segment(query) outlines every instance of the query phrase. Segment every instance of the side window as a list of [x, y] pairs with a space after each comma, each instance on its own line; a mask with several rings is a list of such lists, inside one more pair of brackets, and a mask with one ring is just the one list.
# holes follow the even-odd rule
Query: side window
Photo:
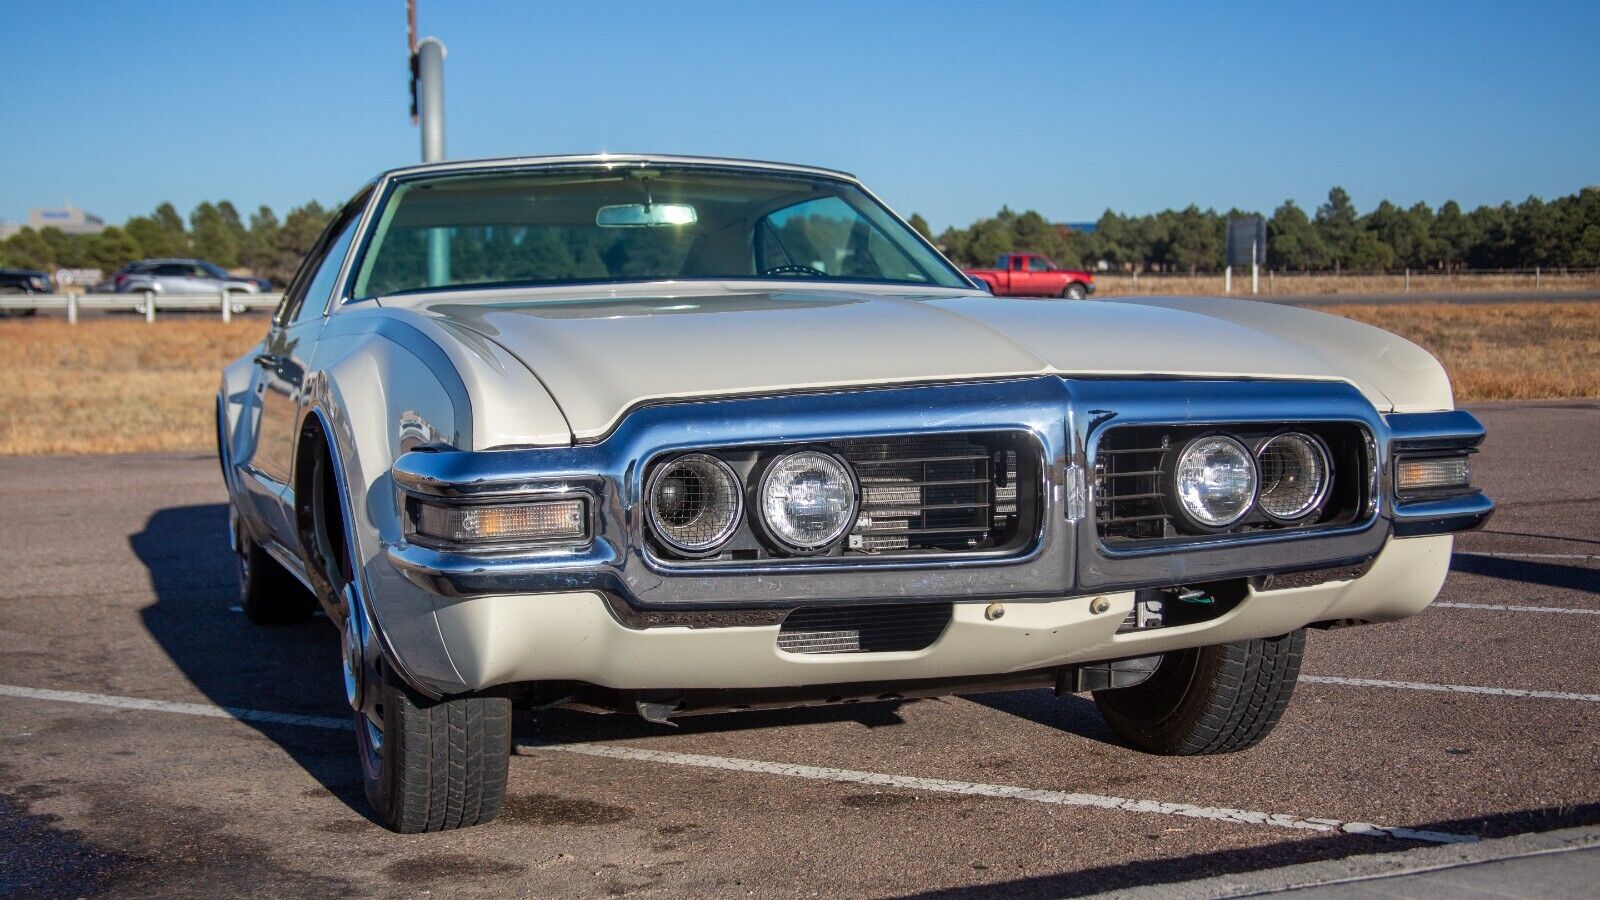
[[1026, 257], [1018, 255], [1009, 256], [1011, 270], [1020, 271], [1026, 269]]
[[1029, 258], [1028, 263], [1029, 270], [1035, 272], [1043, 272], [1050, 271], [1054, 268], [1051, 263], [1043, 257], [1036, 256]]
[[276, 316], [278, 324], [288, 327], [321, 317], [352, 240], [368, 195], [364, 192], [361, 196], [347, 204], [319, 239], [286, 290], [282, 304]]

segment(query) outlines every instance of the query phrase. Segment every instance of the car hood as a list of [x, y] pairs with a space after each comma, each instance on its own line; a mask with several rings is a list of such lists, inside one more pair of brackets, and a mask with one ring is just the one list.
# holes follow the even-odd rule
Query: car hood
[[490, 338], [523, 361], [548, 389], [578, 440], [604, 435], [634, 405], [662, 399], [760, 394], [805, 389], [1035, 375], [1341, 380], [1355, 385], [1381, 411], [1449, 408], [1449, 383], [1433, 357], [1401, 338], [1350, 320], [1267, 303], [1215, 298], [1139, 298], [1086, 302], [1001, 298], [957, 292], [782, 290], [657, 284], [647, 291], [613, 288], [425, 294], [382, 301], [446, 320]]

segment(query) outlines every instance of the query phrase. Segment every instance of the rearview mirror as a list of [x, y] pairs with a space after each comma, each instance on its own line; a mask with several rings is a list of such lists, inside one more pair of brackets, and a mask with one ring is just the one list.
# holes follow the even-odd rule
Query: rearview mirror
[[684, 204], [621, 204], [604, 206], [597, 211], [596, 224], [601, 227], [643, 227], [691, 225], [697, 221], [695, 207]]

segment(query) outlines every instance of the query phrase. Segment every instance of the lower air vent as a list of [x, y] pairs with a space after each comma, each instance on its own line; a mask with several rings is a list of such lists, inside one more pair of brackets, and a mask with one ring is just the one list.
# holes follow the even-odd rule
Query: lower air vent
[[785, 652], [801, 654], [823, 654], [916, 651], [932, 645], [944, 631], [952, 616], [952, 603], [808, 608], [796, 610], [788, 616], [780, 627], [778, 647]]

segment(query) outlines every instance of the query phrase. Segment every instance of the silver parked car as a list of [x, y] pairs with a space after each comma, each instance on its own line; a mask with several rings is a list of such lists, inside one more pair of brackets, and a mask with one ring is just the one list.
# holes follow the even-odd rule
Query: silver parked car
[[443, 163], [383, 173], [337, 213], [292, 280], [262, 342], [225, 368], [215, 403], [243, 612], [258, 624], [306, 619], [319, 604], [342, 634], [341, 667], [363, 782], [377, 820], [402, 833], [456, 828], [493, 819], [507, 790], [513, 705], [621, 710], [658, 722], [697, 713], [1027, 688], [1091, 692], [1111, 731], [1135, 748], [1171, 756], [1234, 752], [1263, 740], [1291, 700], [1309, 630], [1381, 623], [1422, 612], [1441, 589], [1456, 532], [1483, 524], [1494, 505], [1472, 482], [1470, 460], [1485, 430], [1454, 403], [1445, 369], [1421, 347], [1356, 321], [1274, 304], [1204, 297], [1131, 297], [1093, 304], [1048, 303], [984, 293], [850, 175], [807, 167], [723, 159], [601, 155]]
[[119, 293], [152, 293], [176, 295], [206, 294], [215, 295], [222, 291], [246, 293], [259, 293], [270, 288], [265, 279], [232, 275], [216, 264], [202, 260], [174, 258], [146, 260], [126, 265], [113, 276], [113, 289]]

